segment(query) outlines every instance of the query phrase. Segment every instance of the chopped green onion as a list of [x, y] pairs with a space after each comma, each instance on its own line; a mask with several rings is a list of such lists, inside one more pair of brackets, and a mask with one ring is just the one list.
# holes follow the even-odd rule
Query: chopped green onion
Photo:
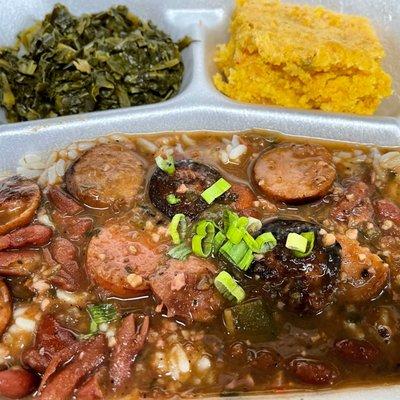
[[224, 210], [223, 217], [223, 231], [226, 233], [231, 225], [234, 225], [239, 218], [237, 214], [228, 210]]
[[209, 204], [210, 204], [219, 197], [231, 188], [231, 186], [229, 182], [222, 178], [221, 178], [204, 191], [201, 193], [201, 197]]
[[254, 258], [252, 251], [246, 243], [242, 240], [240, 243], [236, 244], [232, 243], [233, 242], [228, 241], [220, 248], [219, 252], [234, 265], [244, 271], [246, 271], [250, 266]]
[[88, 334], [93, 334], [97, 333], [99, 329], [99, 325], [103, 323], [110, 323], [118, 318], [118, 312], [116, 308], [113, 304], [107, 303], [102, 303], [104, 304], [90, 305], [87, 308], [91, 320], [90, 329], [90, 333]]
[[192, 250], [184, 243], [181, 244], [170, 249], [167, 253], [167, 255], [174, 259], [183, 260], [187, 259], [190, 254], [191, 254]]
[[226, 237], [224, 233], [220, 231], [218, 231], [216, 235], [214, 237], [213, 248], [215, 253], [218, 252], [218, 251], [225, 241], [226, 239]]
[[305, 232], [301, 233], [301, 236], [305, 238], [307, 241], [307, 247], [304, 253], [296, 250], [293, 252], [294, 256], [300, 258], [306, 257], [311, 254], [312, 251], [314, 247], [315, 237], [315, 233], [312, 231], [308, 231], [310, 232]]
[[[172, 239], [173, 243], [177, 245], [181, 243], [181, 236], [184, 237], [186, 233], [187, 224], [185, 215], [183, 214], [175, 214], [172, 219], [169, 225], [168, 230], [169, 233]], [[181, 234], [180, 236], [178, 229], [181, 228]]]
[[277, 245], [277, 241], [273, 234], [270, 232], [265, 232], [257, 237], [256, 240], [259, 249], [256, 253], [264, 253], [271, 250]]
[[296, 233], [292, 232], [288, 234], [286, 242], [285, 247], [291, 250], [297, 251], [303, 253], [306, 251], [308, 242], [306, 238]]
[[181, 202], [181, 199], [177, 197], [173, 194], [170, 194], [166, 196], [166, 201], [167, 199], [168, 204], [173, 205], [177, 204]]
[[212, 221], [202, 220], [197, 224], [196, 229], [196, 233], [192, 239], [192, 250], [195, 255], [202, 257], [208, 257], [211, 253], [213, 248], [213, 244], [215, 233], [215, 225]]
[[252, 234], [258, 232], [262, 227], [262, 222], [258, 219], [250, 216], [248, 219], [247, 231]]
[[175, 171], [174, 159], [171, 154], [165, 159], [161, 156], [157, 156], [155, 159], [155, 161], [158, 167], [163, 171], [169, 174], [169, 175], [173, 175]]
[[234, 279], [229, 273], [225, 271], [221, 271], [214, 280], [214, 283], [218, 291], [225, 297], [229, 300], [239, 303], [244, 300], [245, 296], [245, 292], [243, 289]]

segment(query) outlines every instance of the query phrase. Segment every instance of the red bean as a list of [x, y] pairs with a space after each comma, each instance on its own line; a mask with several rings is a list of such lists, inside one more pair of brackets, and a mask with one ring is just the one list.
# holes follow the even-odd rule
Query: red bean
[[360, 364], [370, 364], [376, 362], [380, 355], [380, 351], [373, 345], [367, 341], [363, 340], [351, 339], [343, 339], [345, 340], [337, 341], [334, 345], [335, 350], [339, 357], [347, 361], [348, 361]]
[[305, 359], [293, 359], [288, 366], [289, 371], [297, 378], [305, 383], [316, 385], [329, 385], [333, 383], [337, 380], [338, 376], [338, 372], [334, 366], [317, 360]]
[[12, 369], [5, 370], [0, 372], [0, 396], [4, 396], [13, 399], [18, 399], [27, 396], [33, 392], [37, 387], [38, 380], [36, 376], [29, 372], [25, 370], [20, 368]]

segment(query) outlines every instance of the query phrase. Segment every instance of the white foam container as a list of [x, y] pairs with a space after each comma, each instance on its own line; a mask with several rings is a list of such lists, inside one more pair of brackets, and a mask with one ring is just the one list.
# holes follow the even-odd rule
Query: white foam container
[[[123, 4], [142, 18], [151, 20], [176, 40], [188, 34], [196, 41], [183, 54], [185, 73], [182, 87], [178, 95], [164, 103], [26, 122], [7, 124], [4, 114], [0, 114], [0, 170], [14, 170], [20, 158], [26, 153], [45, 152], [64, 147], [77, 139], [92, 138], [111, 133], [140, 133], [203, 130], [236, 131], [257, 128], [304, 136], [368, 143], [385, 146], [400, 146], [400, 0], [296, 0], [297, 3], [325, 6], [333, 10], [367, 16], [371, 19], [387, 53], [383, 68], [393, 76], [393, 95], [384, 101], [375, 116], [369, 117], [243, 104], [229, 99], [215, 89], [212, 82], [212, 76], [215, 71], [213, 56], [216, 44], [226, 41], [230, 16], [235, 4], [231, 0], [62, 0], [73, 14], [101, 11], [113, 5]], [[57, 0], [0, 0], [0, 46], [13, 44], [18, 32], [50, 12]], [[350, 397], [354, 400], [388, 400], [400, 399], [400, 385], [387, 385], [380, 387], [357, 388], [251, 397], [298, 400], [304, 399], [346, 400]]]

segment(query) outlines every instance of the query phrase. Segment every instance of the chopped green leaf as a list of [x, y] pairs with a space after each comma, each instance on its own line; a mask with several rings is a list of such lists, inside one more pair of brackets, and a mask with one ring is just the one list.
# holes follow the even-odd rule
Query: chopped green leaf
[[293, 251], [294, 256], [300, 258], [306, 257], [310, 255], [314, 247], [315, 237], [315, 233], [312, 231], [308, 232], [305, 232], [301, 233], [301, 237], [302, 235], [307, 241], [307, 247], [305, 251], [304, 252], [296, 251], [298, 250]]
[[202, 220], [197, 224], [196, 229], [196, 233], [192, 239], [192, 250], [195, 255], [202, 257], [208, 257], [211, 253], [213, 248], [213, 244], [215, 233], [215, 225], [212, 221]]
[[225, 297], [229, 300], [238, 303], [244, 300], [245, 296], [245, 292], [243, 289], [234, 279], [227, 271], [223, 271], [218, 274], [214, 280], [214, 283], [218, 291]]
[[93, 305], [89, 305], [87, 308], [91, 321], [90, 328], [90, 334], [94, 334], [98, 332], [100, 324], [105, 323], [109, 323], [119, 318], [118, 312], [116, 308], [113, 304], [109, 303], [103, 303], [101, 304]]
[[213, 203], [213, 201], [219, 197], [231, 188], [231, 186], [229, 182], [222, 178], [221, 178], [204, 191], [201, 195], [202, 198], [209, 204]]
[[245, 272], [250, 266], [254, 258], [252, 251], [246, 243], [242, 240], [240, 243], [236, 244], [232, 243], [233, 242], [228, 241], [220, 248], [219, 252], [234, 265]]
[[174, 259], [183, 260], [187, 259], [190, 254], [191, 254], [192, 250], [184, 243], [181, 244], [170, 249], [167, 253], [167, 255]]
[[307, 239], [304, 237], [296, 233], [292, 232], [288, 234], [286, 242], [285, 247], [291, 250], [297, 251], [303, 253], [306, 251], [307, 247]]
[[[177, 245], [181, 243], [186, 234], [187, 225], [186, 218], [184, 214], [175, 214], [172, 219], [169, 225], [168, 230], [169, 233], [172, 239], [173, 243]], [[179, 231], [180, 229], [181, 233]]]
[[165, 159], [161, 156], [157, 156], [155, 159], [155, 161], [158, 167], [163, 171], [169, 174], [169, 175], [173, 175], [175, 171], [174, 159], [171, 154]]
[[172, 205], [179, 204], [181, 201], [182, 200], [174, 195], [174, 194], [170, 194], [166, 196], [166, 201], [167, 199], [168, 204]]

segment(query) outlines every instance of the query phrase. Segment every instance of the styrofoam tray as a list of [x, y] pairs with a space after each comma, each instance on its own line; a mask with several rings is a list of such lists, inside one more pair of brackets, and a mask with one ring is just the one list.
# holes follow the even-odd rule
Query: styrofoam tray
[[[234, 0], [62, 0], [64, 4], [76, 15], [86, 12], [96, 12], [117, 4], [125, 4], [134, 13], [145, 19], [150, 19], [175, 39], [190, 35], [195, 41], [183, 54], [185, 69], [183, 85], [178, 95], [164, 103], [27, 122], [12, 124], [6, 122], [4, 115], [0, 113], [0, 171], [14, 169], [22, 156], [27, 153], [46, 152], [63, 147], [76, 139], [90, 138], [116, 132], [136, 133], [204, 130], [235, 131], [257, 128], [273, 130], [298, 135], [368, 143], [386, 146], [400, 146], [400, 23], [400, 0], [299, 0], [295, 2], [324, 6], [337, 11], [367, 16], [372, 20], [387, 53], [383, 68], [393, 76], [394, 94], [383, 103], [374, 117], [366, 117], [272, 107], [249, 105], [230, 100], [215, 89], [212, 82], [212, 76], [215, 71], [213, 56], [216, 44], [224, 42], [228, 37], [229, 18], [234, 6]], [[57, 0], [1, 0], [0, 11], [0, 46], [12, 44], [18, 32], [50, 12]], [[346, 400], [350, 396], [355, 400], [400, 399], [400, 386], [393, 385], [380, 388], [360, 388], [344, 390], [300, 393], [272, 396], [273, 398], [297, 400], [302, 399]], [[255, 396], [262, 399], [267, 396]]]

